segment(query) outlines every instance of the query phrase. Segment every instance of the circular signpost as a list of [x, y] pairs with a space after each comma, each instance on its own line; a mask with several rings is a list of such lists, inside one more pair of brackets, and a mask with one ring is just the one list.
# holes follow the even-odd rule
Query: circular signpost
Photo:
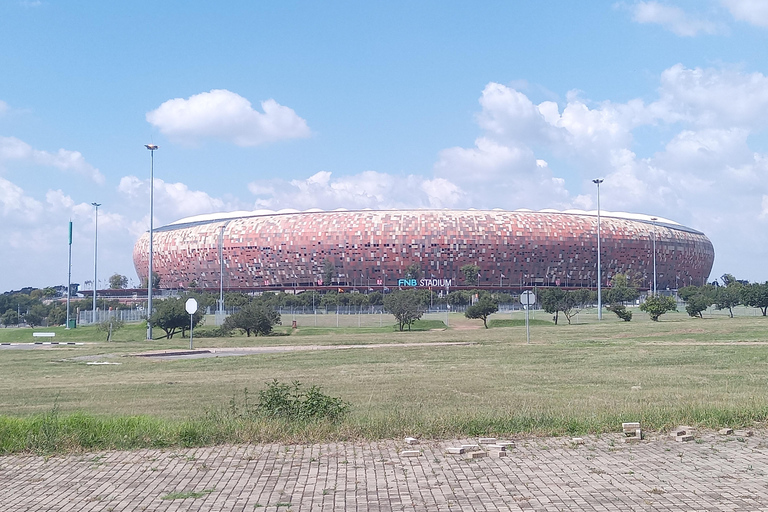
[[193, 315], [197, 312], [198, 306], [197, 300], [193, 298], [189, 298], [185, 304], [185, 308], [186, 312], [190, 315], [190, 350], [194, 349], [193, 348]]
[[536, 297], [534, 293], [530, 291], [523, 291], [520, 295], [520, 302], [525, 308], [526, 335], [527, 339], [527, 343], [530, 343], [529, 314], [529, 308], [536, 303]]

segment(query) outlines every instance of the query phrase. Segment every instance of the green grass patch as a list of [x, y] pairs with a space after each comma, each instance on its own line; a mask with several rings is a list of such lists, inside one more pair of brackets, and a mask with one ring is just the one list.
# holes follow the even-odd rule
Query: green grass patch
[[[525, 319], [492, 319], [488, 321], [488, 328], [507, 327], [525, 327]], [[554, 323], [552, 321], [537, 319], [529, 319], [529, 326], [540, 326], [555, 327]]]
[[215, 492], [215, 489], [206, 489], [202, 491], [194, 491], [172, 492], [168, 494], [161, 497], [162, 500], [193, 499], [204, 497], [211, 493]]

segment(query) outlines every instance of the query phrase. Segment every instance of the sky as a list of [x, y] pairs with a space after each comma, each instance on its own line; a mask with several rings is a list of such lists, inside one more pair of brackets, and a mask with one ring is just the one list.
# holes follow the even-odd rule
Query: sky
[[717, 253], [710, 281], [726, 273], [752, 281], [768, 281], [768, 2], [762, 0], [574, 1], [329, 1], [129, 2], [0, 0], [0, 291], [67, 284], [68, 222], [73, 220], [72, 283], [92, 283], [97, 244], [99, 288], [115, 273], [127, 276], [131, 286], [139, 285], [132, 259], [133, 244], [149, 227], [150, 143], [160, 146], [154, 154], [154, 220], [156, 228], [190, 215], [235, 210], [410, 208], [596, 209], [595, 177], [605, 179], [600, 189], [601, 209], [661, 216], [706, 233]]

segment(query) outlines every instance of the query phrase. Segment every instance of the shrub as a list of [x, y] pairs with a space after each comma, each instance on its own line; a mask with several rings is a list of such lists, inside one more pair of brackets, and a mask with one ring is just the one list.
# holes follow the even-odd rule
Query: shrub
[[626, 305], [618, 304], [607, 305], [606, 309], [613, 312], [621, 319], [627, 322], [631, 321], [632, 317], [632, 312], [627, 310]]
[[[321, 388], [313, 385], [306, 390], [299, 381], [295, 381], [290, 385], [280, 382], [275, 379], [267, 385], [266, 389], [259, 392], [259, 400], [254, 408], [257, 415], [275, 418], [280, 418], [289, 420], [310, 421], [325, 419], [336, 421], [342, 418], [349, 412], [350, 404], [338, 397], [332, 397], [321, 392]], [[245, 407], [247, 407], [247, 389], [245, 395]]]

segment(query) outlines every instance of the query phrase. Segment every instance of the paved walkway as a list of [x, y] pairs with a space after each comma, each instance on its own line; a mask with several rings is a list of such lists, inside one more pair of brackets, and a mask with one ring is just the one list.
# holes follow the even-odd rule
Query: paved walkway
[[[421, 443], [412, 447], [397, 441], [299, 446], [277, 445], [249, 445], [177, 450], [150, 450], [80, 454], [62, 457], [0, 456], [0, 511], [249, 511], [477, 511], [538, 510], [619, 511], [642, 510], [697, 511], [745, 511], [768, 510], [768, 435], [762, 432], [753, 437], [722, 436], [715, 433], [699, 434], [694, 442], [679, 443], [660, 435], [636, 444], [625, 444], [618, 434], [584, 438], [583, 446], [572, 443], [570, 438], [518, 439], [506, 458], [487, 457], [469, 460], [460, 455], [446, 455], [447, 447], [475, 443], [478, 439]], [[401, 450], [419, 449], [419, 457], [400, 457]]]

